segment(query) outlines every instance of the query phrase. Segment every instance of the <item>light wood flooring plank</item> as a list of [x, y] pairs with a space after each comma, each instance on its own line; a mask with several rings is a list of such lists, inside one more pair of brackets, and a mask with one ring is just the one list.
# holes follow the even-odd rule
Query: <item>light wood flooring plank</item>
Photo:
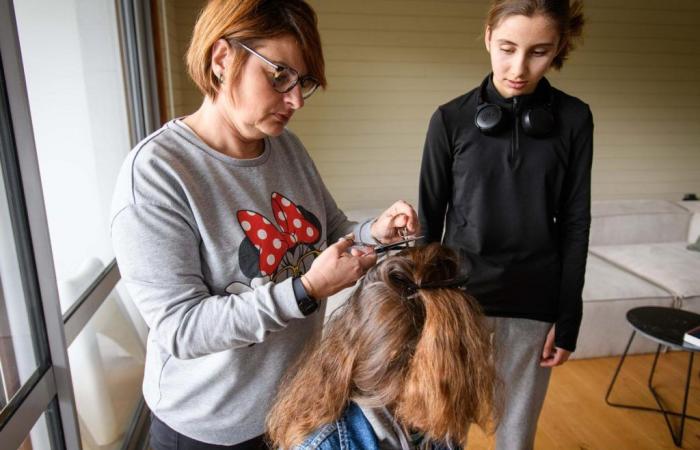
[[[535, 447], [539, 450], [570, 449], [592, 450], [597, 449], [671, 450], [676, 449], [661, 414], [610, 407], [604, 402], [604, 396], [618, 362], [619, 357], [571, 361], [553, 371], [548, 394], [539, 423]], [[647, 381], [654, 355], [636, 355], [627, 357], [610, 400], [620, 403], [633, 403], [653, 407], [655, 403], [647, 388]], [[676, 411], [681, 409], [688, 358], [688, 354], [683, 352], [673, 352], [660, 355], [653, 384], [665, 401], [666, 406]], [[688, 406], [688, 413], [700, 417], [700, 358], [696, 358], [694, 362]], [[686, 421], [683, 443], [683, 449], [700, 449], [700, 421]], [[469, 438], [470, 442], [469, 449], [493, 449], [493, 439], [484, 435], [479, 428], [472, 427]], [[678, 427], [679, 421], [674, 419], [674, 425]]]

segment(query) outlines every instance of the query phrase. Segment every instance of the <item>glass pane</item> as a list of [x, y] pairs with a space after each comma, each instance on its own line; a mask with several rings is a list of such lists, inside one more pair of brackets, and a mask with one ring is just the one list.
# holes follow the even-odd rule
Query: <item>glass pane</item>
[[106, 264], [113, 258], [109, 235], [109, 207], [117, 172], [130, 147], [128, 118], [119, 42], [116, 2], [112, 0], [21, 0], [14, 3], [46, 210], [62, 309], [64, 313], [93, 280], [84, 280], [85, 284], [75, 284], [75, 278], [94, 257]]
[[12, 397], [34, 372], [38, 367], [38, 360], [33, 340], [27, 303], [22, 283], [15, 244], [14, 233], [12, 229], [3, 173], [0, 170], [0, 409], [4, 408]]
[[141, 396], [141, 389], [145, 357], [146, 327], [134, 305], [122, 286], [118, 284], [73, 342], [68, 350], [69, 359], [80, 426], [83, 449], [98, 449], [103, 450], [120, 448]]
[[199, 108], [203, 99], [202, 95], [187, 73], [184, 58], [196, 19], [200, 11], [206, 4], [206, 0], [182, 0], [178, 1], [160, 0], [155, 15], [157, 19], [155, 32], [159, 34], [160, 48], [157, 49], [156, 56], [160, 58], [161, 76], [164, 94], [162, 99], [166, 108], [163, 119], [170, 119], [190, 114]]
[[53, 448], [51, 444], [49, 431], [48, 430], [48, 422], [46, 418], [46, 413], [44, 413], [33, 427], [29, 435], [18, 448], [18, 450], [50, 450]]

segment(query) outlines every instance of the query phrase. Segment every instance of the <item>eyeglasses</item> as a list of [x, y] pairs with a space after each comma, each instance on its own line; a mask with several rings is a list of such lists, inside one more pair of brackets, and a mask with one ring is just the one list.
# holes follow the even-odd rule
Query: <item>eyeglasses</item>
[[233, 39], [227, 39], [228, 42], [237, 44], [253, 55], [260, 59], [273, 68], [274, 72], [271, 79], [271, 85], [278, 93], [286, 93], [292, 90], [298, 84], [300, 85], [302, 97], [307, 99], [315, 92], [320, 83], [313, 77], [309, 75], [301, 77], [295, 69], [274, 63], [263, 56], [259, 53], [237, 40]]

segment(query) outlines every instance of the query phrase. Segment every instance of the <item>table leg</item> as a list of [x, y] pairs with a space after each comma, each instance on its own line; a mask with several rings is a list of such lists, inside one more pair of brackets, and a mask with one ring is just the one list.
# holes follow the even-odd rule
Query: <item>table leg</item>
[[607, 391], [605, 398], [606, 404], [613, 406], [625, 407], [625, 405], [617, 404], [613, 403], [609, 401], [609, 397], [611, 393], [615, 383], [633, 340], [636, 334], [636, 330], [633, 330], [628, 342], [622, 355], [615, 372]]
[[651, 369], [648, 380], [647, 384], [649, 389], [653, 390], [652, 386], [653, 380], [653, 378], [655, 371], [660, 352], [662, 348], [662, 344], [658, 344], [657, 348]]
[[[647, 385], [655, 400], [659, 408], [654, 408], [636, 405], [625, 404], [617, 403], [610, 401], [610, 396], [618, 377], [630, 347], [636, 334], [636, 329], [632, 333], [618, 364], [606, 394], [605, 400], [608, 405], [615, 407], [653, 412], [662, 413], [670, 432], [675, 445], [681, 447], [685, 421], [687, 419], [700, 421], [700, 417], [691, 416], [687, 414], [687, 407], [689, 390], [693, 364], [694, 352], [690, 352], [685, 388], [683, 408], [681, 413], [666, 410], [663, 406], [661, 399], [653, 386], [653, 379], [658, 361], [662, 345], [658, 346], [649, 375]], [[678, 435], [674, 432], [669, 416], [681, 417], [681, 423]]]
[[[653, 373], [650, 375], [648, 387], [653, 395], [656, 402], [659, 407], [659, 412], [663, 413], [666, 423], [675, 445], [681, 448], [684, 429], [684, 426], [686, 418], [699, 420], [687, 415], [687, 406], [690, 382], [692, 374], [692, 369], [694, 356], [694, 352], [689, 352], [689, 359], [686, 380], [682, 413], [676, 413], [668, 411], [664, 408], [660, 397], [651, 384]], [[678, 434], [675, 433], [669, 418], [668, 415], [680, 416], [681, 418], [680, 428]], [[658, 358], [658, 351], [654, 362], [656, 363], [656, 359]]]

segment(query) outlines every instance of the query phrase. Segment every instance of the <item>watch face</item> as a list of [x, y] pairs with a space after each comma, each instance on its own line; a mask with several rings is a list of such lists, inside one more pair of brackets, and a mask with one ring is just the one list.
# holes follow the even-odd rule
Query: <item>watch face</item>
[[298, 305], [301, 311], [305, 316], [309, 315], [315, 311], [318, 307], [318, 302], [308, 297], [305, 297], [299, 301]]

